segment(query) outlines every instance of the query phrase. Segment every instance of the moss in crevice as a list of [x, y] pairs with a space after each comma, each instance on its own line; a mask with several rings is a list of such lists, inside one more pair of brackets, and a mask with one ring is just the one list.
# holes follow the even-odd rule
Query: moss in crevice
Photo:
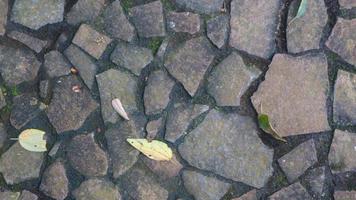
[[148, 43], [148, 48], [151, 49], [152, 53], [155, 55], [157, 52], [162, 42], [162, 38], [152, 38]]

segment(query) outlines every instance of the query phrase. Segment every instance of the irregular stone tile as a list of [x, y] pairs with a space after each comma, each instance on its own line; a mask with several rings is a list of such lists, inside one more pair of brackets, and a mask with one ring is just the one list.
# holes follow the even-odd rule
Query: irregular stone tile
[[328, 39], [326, 43], [327, 47], [338, 54], [339, 55], [347, 62], [355, 66], [356, 66], [356, 36], [355, 31], [356, 23], [356, 19], [348, 20], [343, 19], [338, 17], [337, 22], [333, 28], [332, 32]]
[[336, 128], [330, 149], [329, 156], [329, 162], [331, 169], [333, 173], [337, 173], [351, 171], [355, 171], [356, 169], [356, 154], [354, 153], [356, 148], [356, 137], [355, 133], [352, 133], [344, 131], [338, 130]]
[[207, 21], [207, 35], [211, 42], [219, 48], [222, 48], [226, 43], [228, 39], [229, 35], [229, 16], [227, 15], [219, 15]]
[[128, 114], [132, 113], [137, 110], [136, 99], [137, 89], [137, 78], [136, 78], [125, 72], [119, 71], [114, 69], [110, 69], [96, 76], [98, 84], [100, 95], [102, 116], [105, 123], [114, 123], [118, 122], [121, 118], [115, 110], [113, 109], [111, 101], [115, 98], [119, 98], [125, 110]]
[[108, 37], [105, 35], [98, 32], [86, 24], [82, 24], [79, 28], [74, 37], [72, 42], [80, 47], [93, 57], [97, 59], [99, 59], [105, 50], [107, 46], [112, 40]]
[[1, 89], [0, 91], [0, 109], [4, 108], [7, 104], [6, 101], [5, 97]]
[[102, 176], [106, 175], [108, 167], [108, 161], [106, 153], [101, 149], [94, 139], [94, 134], [90, 134], [88, 135], [79, 135], [74, 137], [71, 141], [67, 150], [67, 154], [69, 161], [73, 168], [82, 174], [89, 177], [98, 176]]
[[[86, 119], [98, 106], [97, 102], [92, 98], [88, 89], [86, 89], [76, 76], [66, 76], [59, 79], [54, 87], [52, 99], [47, 111], [47, 115], [50, 121], [58, 133], [79, 129], [83, 124]], [[76, 87], [80, 88], [79, 92], [72, 91]]]
[[165, 36], [165, 26], [163, 12], [163, 7], [161, 1], [156, 1], [142, 5], [136, 6], [132, 8], [129, 10], [129, 14], [132, 18], [132, 20], [140, 37], [147, 37], [145, 38], [152, 37]]
[[352, 9], [350, 8], [356, 7], [356, 1], [354, 0], [341, 0], [337, 1], [339, 2], [341, 8]]
[[197, 172], [188, 170], [184, 170], [183, 173], [182, 177], [183, 179], [184, 185], [188, 192], [194, 196], [196, 200], [214, 200], [221, 199], [227, 192], [230, 187], [230, 184], [228, 183], [223, 182], [213, 177], [209, 177]]
[[18, 200], [38, 200], [38, 199], [37, 195], [34, 194], [26, 190], [23, 190], [21, 193], [21, 194]]
[[66, 21], [70, 24], [75, 25], [79, 24], [83, 22], [88, 22], [94, 19], [99, 15], [105, 4], [105, 0], [78, 0], [77, 2], [66, 15]]
[[289, 181], [292, 182], [298, 178], [300, 176], [309, 168], [318, 162], [316, 149], [315, 147], [314, 140], [312, 139], [307, 140], [309, 141], [304, 142], [296, 147], [291, 151], [280, 158], [279, 157], [278, 162], [280, 166], [285, 173]]
[[308, 172], [304, 178], [304, 179], [308, 184], [313, 198], [317, 199], [321, 199], [325, 198], [326, 182], [326, 167], [324, 166], [322, 167], [320, 167], [313, 169]]
[[126, 138], [139, 138], [140, 136], [133, 122], [131, 121], [125, 121], [115, 125], [107, 130], [105, 133], [105, 137], [107, 142], [109, 155], [111, 159], [112, 170], [113, 172], [113, 177], [116, 178], [123, 174], [134, 165], [138, 158], [139, 151], [134, 148], [129, 144], [127, 143]]
[[334, 89], [333, 115], [334, 122], [344, 125], [356, 125], [356, 92], [355, 94], [356, 88], [356, 75], [339, 69]]
[[40, 191], [41, 191], [46, 195], [54, 199], [59, 200], [63, 200], [66, 198], [69, 191], [68, 186], [68, 179], [66, 174], [66, 170], [63, 164], [59, 161], [56, 161], [48, 167], [44, 172], [42, 178], [42, 180], [40, 186]]
[[252, 82], [257, 79], [262, 72], [256, 68], [252, 66], [248, 66], [244, 64], [243, 60], [237, 53], [233, 52], [218, 65], [212, 71], [208, 80], [208, 92], [215, 98], [217, 105], [222, 106], [240, 106], [240, 101], [241, 97], [246, 91]]
[[68, 59], [75, 67], [78, 70], [79, 74], [88, 88], [92, 90], [94, 82], [95, 81], [95, 77], [97, 70], [97, 66], [92, 58], [75, 45], [70, 45], [64, 52], [64, 54]]
[[143, 160], [146, 166], [161, 179], [164, 180], [177, 176], [183, 167], [183, 166], [177, 159], [176, 155], [174, 154], [172, 159], [168, 161], [157, 161], [144, 157]]
[[65, 2], [65, 0], [38, 0], [34, 1], [22, 0], [15, 0], [12, 10], [11, 17], [11, 21], [25, 26], [32, 29], [36, 30], [48, 24], [52, 24], [57, 23], [63, 21], [63, 17]]
[[121, 5], [119, 0], [116, 0], [108, 6], [105, 10], [103, 14], [105, 23], [105, 30], [111, 37], [116, 38], [130, 42], [134, 38], [135, 34], [135, 30], [134, 28], [128, 20]]
[[[259, 86], [258, 90], [254, 94], [251, 99], [254, 106], [257, 112], [267, 114], [271, 123], [280, 136], [287, 136], [319, 132], [330, 130], [327, 118], [327, 108], [326, 104], [329, 85], [328, 80], [328, 67], [326, 57], [320, 53], [313, 53], [295, 57], [284, 54], [278, 54], [274, 56], [263, 82]], [[260, 110], [262, 104], [263, 111]]]
[[50, 156], [53, 158], [55, 157], [61, 145], [61, 142], [56, 142], [51, 149], [48, 154]]
[[256, 191], [257, 193], [256, 189], [254, 189], [237, 198], [231, 199], [234, 200], [258, 200], [256, 194], [257, 196]]
[[0, 149], [2, 148], [5, 143], [7, 139], [7, 132], [5, 127], [3, 123], [0, 123]]
[[5, 179], [6, 183], [11, 185], [21, 183], [21, 182], [34, 179], [39, 178], [40, 174], [40, 171], [44, 156], [43, 153], [35, 152], [28, 151], [20, 146], [19, 142], [17, 142], [9, 148], [5, 153], [3, 153], [0, 159], [0, 171]]
[[81, 183], [81, 184], [78, 188], [73, 191], [73, 196], [78, 200], [121, 200], [121, 196], [119, 192], [117, 187], [112, 183], [106, 180], [100, 179], [90, 179]]
[[0, 199], [5, 200], [18, 200], [18, 199], [20, 195], [20, 193], [19, 192], [5, 191], [1, 191], [0, 194]]
[[152, 62], [153, 58], [153, 56], [151, 50], [146, 48], [132, 45], [123, 43], [119, 43], [116, 47], [114, 51], [112, 53], [110, 57], [111, 61], [118, 65], [122, 66], [128, 69], [136, 75], [139, 76], [141, 72], [142, 69], [150, 63]]
[[[146, 136], [147, 139], [154, 139], [159, 131], [162, 127], [162, 118], [158, 118], [160, 119], [150, 121], [147, 123], [146, 128], [147, 135]], [[1, 148], [1, 144], [0, 146]]]
[[197, 12], [205, 14], [210, 14], [220, 12], [223, 5], [224, 0], [180, 0], [175, 2], [181, 6], [183, 6], [189, 9], [191, 9]]
[[[324, 26], [326, 25], [328, 20], [327, 9], [323, 0], [317, 0], [313, 1], [308, 1], [305, 14], [302, 16], [291, 20], [288, 24], [286, 38], [287, 36], [287, 41], [288, 51], [293, 53], [297, 53], [308, 50], [313, 49], [319, 49], [319, 44], [322, 36]], [[297, 9], [300, 7], [295, 4], [296, 6], [289, 9]]]
[[285, 187], [271, 195], [268, 199], [271, 200], [284, 200], [288, 199], [303, 200], [312, 200], [312, 198], [305, 189], [299, 182], [297, 182], [287, 187]]
[[189, 12], [169, 12], [167, 15], [167, 23], [170, 29], [171, 29], [176, 32], [186, 32], [184, 33], [194, 34], [199, 32], [201, 23], [199, 15]]
[[49, 99], [50, 97], [50, 81], [48, 80], [42, 80], [41, 82], [40, 80], [39, 89], [39, 94], [42, 99]]
[[145, 131], [145, 127], [147, 123], [147, 118], [144, 113], [140, 111], [137, 111], [129, 114], [130, 121], [132, 121], [134, 123], [136, 131], [140, 137], [144, 137], [146, 135]]
[[47, 41], [42, 40], [31, 36], [24, 33], [23, 33], [16, 31], [12, 31], [6, 35], [10, 36], [9, 37], [20, 42], [24, 44], [33, 50], [37, 53], [40, 53], [45, 46], [47, 45]]
[[229, 114], [225, 114], [216, 110], [211, 110], [206, 117], [204, 121], [184, 138], [184, 142], [179, 147], [179, 151], [183, 159], [193, 166], [201, 169], [210, 171], [230, 179], [241, 182], [259, 188], [263, 186], [272, 174], [273, 170], [272, 166], [273, 150], [264, 145], [259, 138], [257, 128], [252, 118], [243, 116], [233, 113]]
[[37, 76], [37, 74], [41, 64], [36, 58], [34, 54], [30, 50], [21, 48], [16, 48], [0, 45], [0, 67], [1, 65], [0, 71], [3, 78], [8, 86], [12, 86], [17, 85], [23, 82], [30, 81], [34, 80]]
[[334, 194], [334, 199], [337, 200], [349, 200], [356, 199], [356, 191], [335, 191]]
[[58, 77], [70, 74], [70, 71], [71, 65], [68, 61], [59, 51], [55, 50], [54, 51], [50, 51], [50, 52], [44, 55], [44, 63], [43, 65], [48, 76], [52, 78], [57, 77]]
[[197, 90], [201, 81], [204, 76], [206, 71], [214, 59], [215, 55], [209, 42], [206, 38], [202, 37], [197, 37], [199, 38], [194, 38], [187, 41], [180, 47], [175, 51], [168, 54], [164, 64], [167, 69], [177, 80], [181, 82], [190, 95], [193, 96]]
[[277, 27], [279, 11], [279, 8], [281, 4], [281, 0], [253, 0], [245, 1], [233, 0], [231, 3], [231, 15], [230, 24], [231, 28], [230, 39], [230, 46], [248, 53], [254, 55], [267, 59], [271, 57], [275, 50], [276, 46], [275, 40], [276, 38]]
[[7, 21], [8, 5], [8, 0], [4, 0], [0, 1], [0, 35], [3, 36], [5, 34]]
[[150, 74], [148, 78], [147, 84], [145, 88], [144, 95], [144, 101], [145, 111], [146, 115], [157, 114], [161, 112], [165, 109], [169, 102], [170, 98], [169, 99], [170, 93], [175, 83], [174, 82], [164, 71], [160, 70], [159, 71], [155, 71]]
[[22, 94], [24, 95], [17, 96], [13, 98], [13, 105], [10, 116], [10, 121], [11, 125], [15, 127], [16, 129], [20, 129], [39, 114], [41, 110], [39, 109], [40, 103], [35, 94]]

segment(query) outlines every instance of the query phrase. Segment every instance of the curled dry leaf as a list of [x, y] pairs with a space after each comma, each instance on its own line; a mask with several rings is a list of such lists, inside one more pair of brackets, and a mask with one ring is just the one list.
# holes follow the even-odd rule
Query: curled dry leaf
[[127, 139], [127, 142], [130, 144], [149, 158], [154, 160], [161, 161], [168, 161], [172, 159], [173, 155], [173, 153], [171, 149], [166, 143], [156, 140], [149, 141], [146, 139]]
[[47, 151], [46, 144], [45, 132], [41, 130], [35, 129], [27, 129], [23, 131], [22, 131], [18, 139], [21, 146], [25, 149], [29, 151], [36, 152], [43, 152]]
[[116, 98], [112, 100], [112, 105], [115, 111], [122, 117], [126, 120], [129, 120], [129, 118], [121, 102], [118, 98]]
[[262, 113], [262, 103], [261, 105], [261, 113], [258, 114], [258, 119], [259, 127], [264, 131], [269, 134], [274, 138], [281, 141], [286, 142], [288, 142], [283, 138], [281, 137], [273, 127], [270, 122], [268, 115]]

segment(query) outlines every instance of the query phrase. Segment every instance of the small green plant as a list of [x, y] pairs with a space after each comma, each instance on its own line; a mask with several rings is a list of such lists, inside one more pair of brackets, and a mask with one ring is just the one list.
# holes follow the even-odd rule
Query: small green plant
[[121, 0], [121, 4], [124, 11], [127, 12], [128, 12], [129, 8], [131, 8], [133, 5], [133, 0]]
[[162, 42], [162, 39], [160, 38], [153, 38], [149, 41], [148, 46], [148, 48], [151, 49], [152, 53], [155, 54], [156, 54]]
[[172, 2], [172, 0], [161, 0], [162, 3], [164, 8], [166, 8], [168, 10], [174, 10], [174, 6]]
[[12, 96], [16, 96], [20, 95], [20, 91], [18, 90], [17, 86], [14, 86], [10, 88], [10, 89]]

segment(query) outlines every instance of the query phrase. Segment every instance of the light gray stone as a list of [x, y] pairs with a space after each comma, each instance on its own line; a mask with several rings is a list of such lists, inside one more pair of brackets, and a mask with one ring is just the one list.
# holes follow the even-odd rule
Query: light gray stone
[[227, 15], [219, 15], [207, 21], [207, 33], [208, 37], [212, 42], [213, 44], [219, 48], [222, 48], [226, 43], [228, 39], [229, 35], [229, 16]]
[[258, 200], [256, 194], [257, 196], [256, 191], [257, 193], [256, 189], [254, 189], [250, 191], [237, 198], [231, 199], [234, 200]]
[[8, 0], [1, 0], [0, 3], [0, 35], [3, 36], [5, 34], [7, 21], [8, 5]]
[[337, 200], [351, 200], [356, 199], [356, 191], [335, 191], [334, 195], [334, 199]]
[[211, 14], [215, 13], [220, 12], [223, 5], [224, 0], [180, 0], [175, 2], [181, 6], [183, 6], [187, 8], [203, 14]]
[[172, 30], [176, 32], [182, 32], [191, 34], [195, 34], [199, 32], [201, 23], [199, 15], [189, 12], [172, 12], [174, 11], [167, 13], [167, 21], [168, 27]]
[[66, 174], [66, 170], [62, 162], [58, 161], [56, 161], [48, 167], [44, 172], [42, 178], [41, 184], [40, 185], [40, 189], [43, 193], [52, 198], [58, 200], [63, 200], [66, 198], [69, 191], [68, 184], [68, 179]]
[[146, 138], [150, 140], [154, 139], [162, 127], [162, 118], [160, 118], [156, 120], [149, 121], [146, 126], [146, 131], [147, 133]]
[[71, 65], [65, 57], [58, 51], [54, 50], [55, 51], [50, 51], [50, 52], [44, 55], [44, 63], [43, 65], [48, 76], [52, 78], [57, 77], [58, 77], [70, 74], [70, 71]]
[[350, 9], [354, 7], [356, 7], [356, 1], [354, 0], [341, 0], [337, 1], [339, 2], [341, 8]]
[[7, 139], [7, 131], [3, 123], [0, 123], [0, 149], [2, 148], [5, 143]]
[[73, 191], [73, 196], [78, 200], [121, 200], [121, 196], [119, 192], [117, 187], [112, 183], [106, 180], [102, 179], [100, 179], [92, 178], [85, 181], [80, 184], [79, 188], [78, 188]]
[[38, 199], [37, 195], [34, 194], [26, 190], [23, 190], [21, 193], [21, 194], [18, 200], [38, 200]]
[[100, 13], [102, 10], [105, 4], [105, 0], [78, 0], [77, 2], [66, 15], [66, 20], [69, 24], [76, 25], [77, 25], [83, 22], [88, 22], [95, 19]]
[[7, 104], [6, 101], [4, 94], [2, 90], [0, 90], [0, 109], [4, 108]]
[[5, 200], [18, 200], [19, 196], [20, 196], [20, 192], [5, 191], [1, 191], [0, 194], [0, 199]]
[[179, 173], [183, 167], [183, 166], [178, 160], [176, 154], [173, 154], [173, 156], [171, 160], [167, 161], [157, 161], [144, 156], [143, 161], [148, 168], [154, 173], [162, 180], [166, 180], [168, 179], [179, 175]]
[[269, 200], [284, 200], [288, 199], [299, 200], [312, 200], [312, 198], [305, 189], [299, 182], [297, 182], [287, 187], [285, 187], [268, 197]]
[[42, 49], [46, 47], [47, 43], [48, 42], [31, 36], [21, 32], [16, 31], [12, 31], [6, 35], [10, 36], [9, 37], [20, 42], [24, 44], [33, 50], [37, 53], [39, 53], [43, 50]]

